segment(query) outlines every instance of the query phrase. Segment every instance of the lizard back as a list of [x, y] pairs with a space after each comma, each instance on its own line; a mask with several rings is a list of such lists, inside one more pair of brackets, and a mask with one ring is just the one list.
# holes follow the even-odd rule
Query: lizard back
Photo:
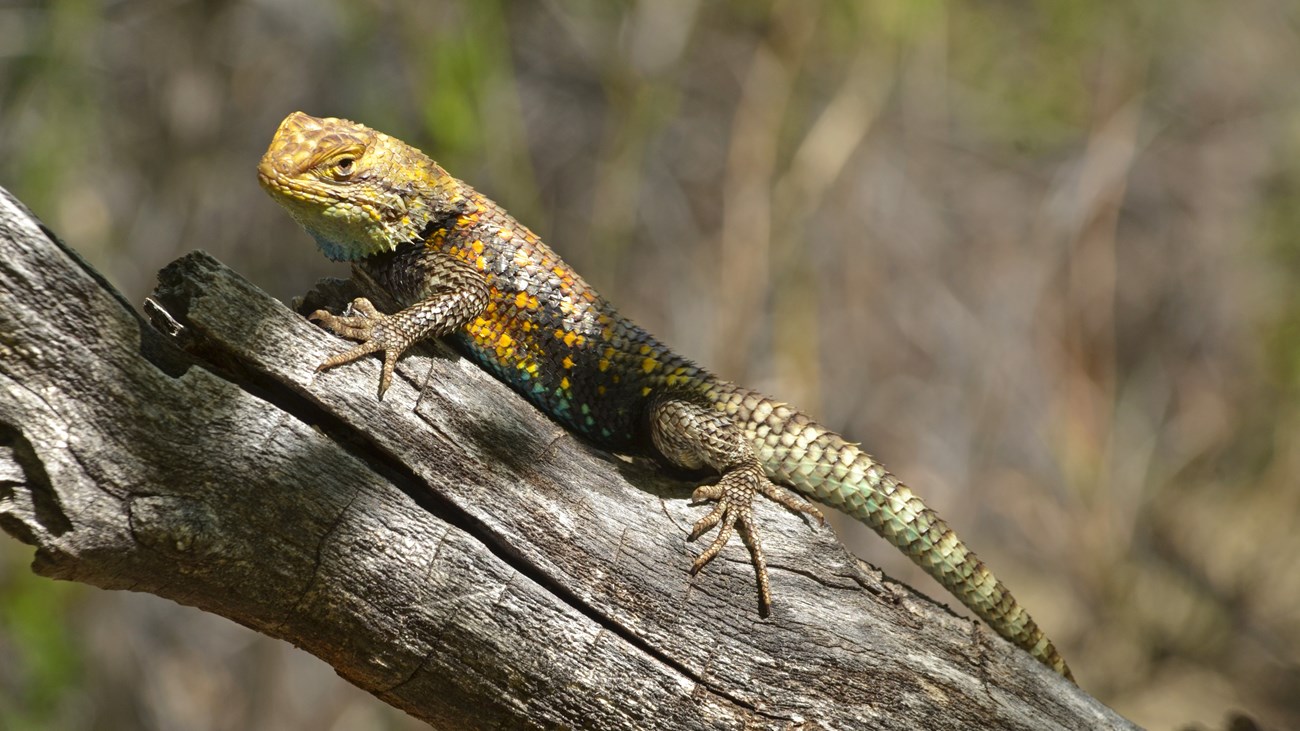
[[[458, 258], [481, 272], [489, 287], [488, 307], [452, 337], [458, 349], [558, 421], [605, 448], [634, 451], [646, 445], [645, 416], [649, 400], [661, 388], [700, 392], [715, 380], [711, 374], [667, 348], [653, 336], [621, 315], [535, 234], [486, 197], [466, 186], [464, 211], [427, 235], [423, 246], [399, 253], [392, 259], [381, 256], [363, 263], [381, 282], [411, 268], [400, 257], [445, 256]], [[399, 292], [412, 288], [388, 287]]]

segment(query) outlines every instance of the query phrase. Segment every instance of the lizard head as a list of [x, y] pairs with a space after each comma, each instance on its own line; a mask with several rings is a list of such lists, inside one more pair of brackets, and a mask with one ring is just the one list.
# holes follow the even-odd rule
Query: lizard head
[[354, 122], [335, 118], [317, 118], [295, 111], [283, 120], [258, 167], [259, 180], [264, 189], [311, 234], [327, 257], [336, 260], [358, 260], [389, 251], [403, 243], [420, 239], [428, 226], [456, 211], [465, 194], [460, 184], [423, 153], [401, 141]]

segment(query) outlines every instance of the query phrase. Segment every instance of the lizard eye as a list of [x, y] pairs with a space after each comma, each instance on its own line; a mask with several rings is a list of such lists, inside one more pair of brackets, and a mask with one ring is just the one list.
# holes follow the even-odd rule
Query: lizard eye
[[340, 158], [336, 160], [333, 166], [333, 172], [337, 178], [346, 178], [352, 175], [355, 171], [356, 166], [354, 157], [349, 156]]

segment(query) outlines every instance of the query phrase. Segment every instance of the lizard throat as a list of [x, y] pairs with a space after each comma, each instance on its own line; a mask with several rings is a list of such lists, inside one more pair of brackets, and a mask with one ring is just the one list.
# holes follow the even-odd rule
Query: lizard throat
[[416, 238], [429, 224], [427, 214], [421, 215], [422, 211], [408, 211], [396, 223], [387, 220], [379, 205], [363, 200], [347, 198], [331, 190], [320, 190], [299, 180], [280, 175], [262, 173], [259, 177], [261, 184], [313, 238], [324, 255], [334, 261], [357, 261], [394, 250], [399, 245]]

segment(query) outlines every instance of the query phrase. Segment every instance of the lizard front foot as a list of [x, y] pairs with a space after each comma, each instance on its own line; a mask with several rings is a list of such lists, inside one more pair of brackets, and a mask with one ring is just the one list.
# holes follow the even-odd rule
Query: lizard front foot
[[383, 366], [379, 388], [380, 399], [391, 384], [396, 362], [402, 353], [415, 343], [425, 338], [442, 337], [471, 321], [486, 308], [489, 290], [481, 273], [471, 264], [456, 257], [430, 254], [418, 261], [416, 268], [424, 283], [419, 293], [422, 298], [392, 314], [381, 314], [367, 298], [356, 298], [341, 317], [320, 309], [308, 316], [336, 334], [362, 342], [352, 349], [329, 358], [318, 366], [319, 371], [354, 361], [369, 353], [382, 352]]
[[390, 386], [396, 362], [401, 353], [411, 344], [412, 340], [398, 328], [393, 327], [393, 316], [382, 314], [367, 298], [356, 298], [348, 307], [343, 315], [335, 315], [325, 310], [317, 310], [309, 315], [308, 319], [316, 322], [337, 335], [362, 342], [351, 349], [333, 356], [318, 365], [316, 371], [321, 371], [351, 362], [371, 353], [382, 352], [384, 360], [379, 387], [380, 399]]
[[770, 610], [771, 594], [765, 559], [757, 530], [753, 521], [752, 506], [755, 493], [760, 493], [791, 510], [810, 514], [824, 524], [824, 516], [815, 506], [778, 487], [768, 480], [757, 461], [726, 471], [717, 483], [698, 487], [691, 498], [698, 502], [709, 500], [716, 501], [713, 510], [694, 524], [688, 538], [695, 540], [715, 526], [721, 526], [711, 543], [692, 565], [691, 572], [694, 576], [716, 557], [729, 540], [737, 526], [751, 555], [758, 582], [761, 616], [767, 616]]

